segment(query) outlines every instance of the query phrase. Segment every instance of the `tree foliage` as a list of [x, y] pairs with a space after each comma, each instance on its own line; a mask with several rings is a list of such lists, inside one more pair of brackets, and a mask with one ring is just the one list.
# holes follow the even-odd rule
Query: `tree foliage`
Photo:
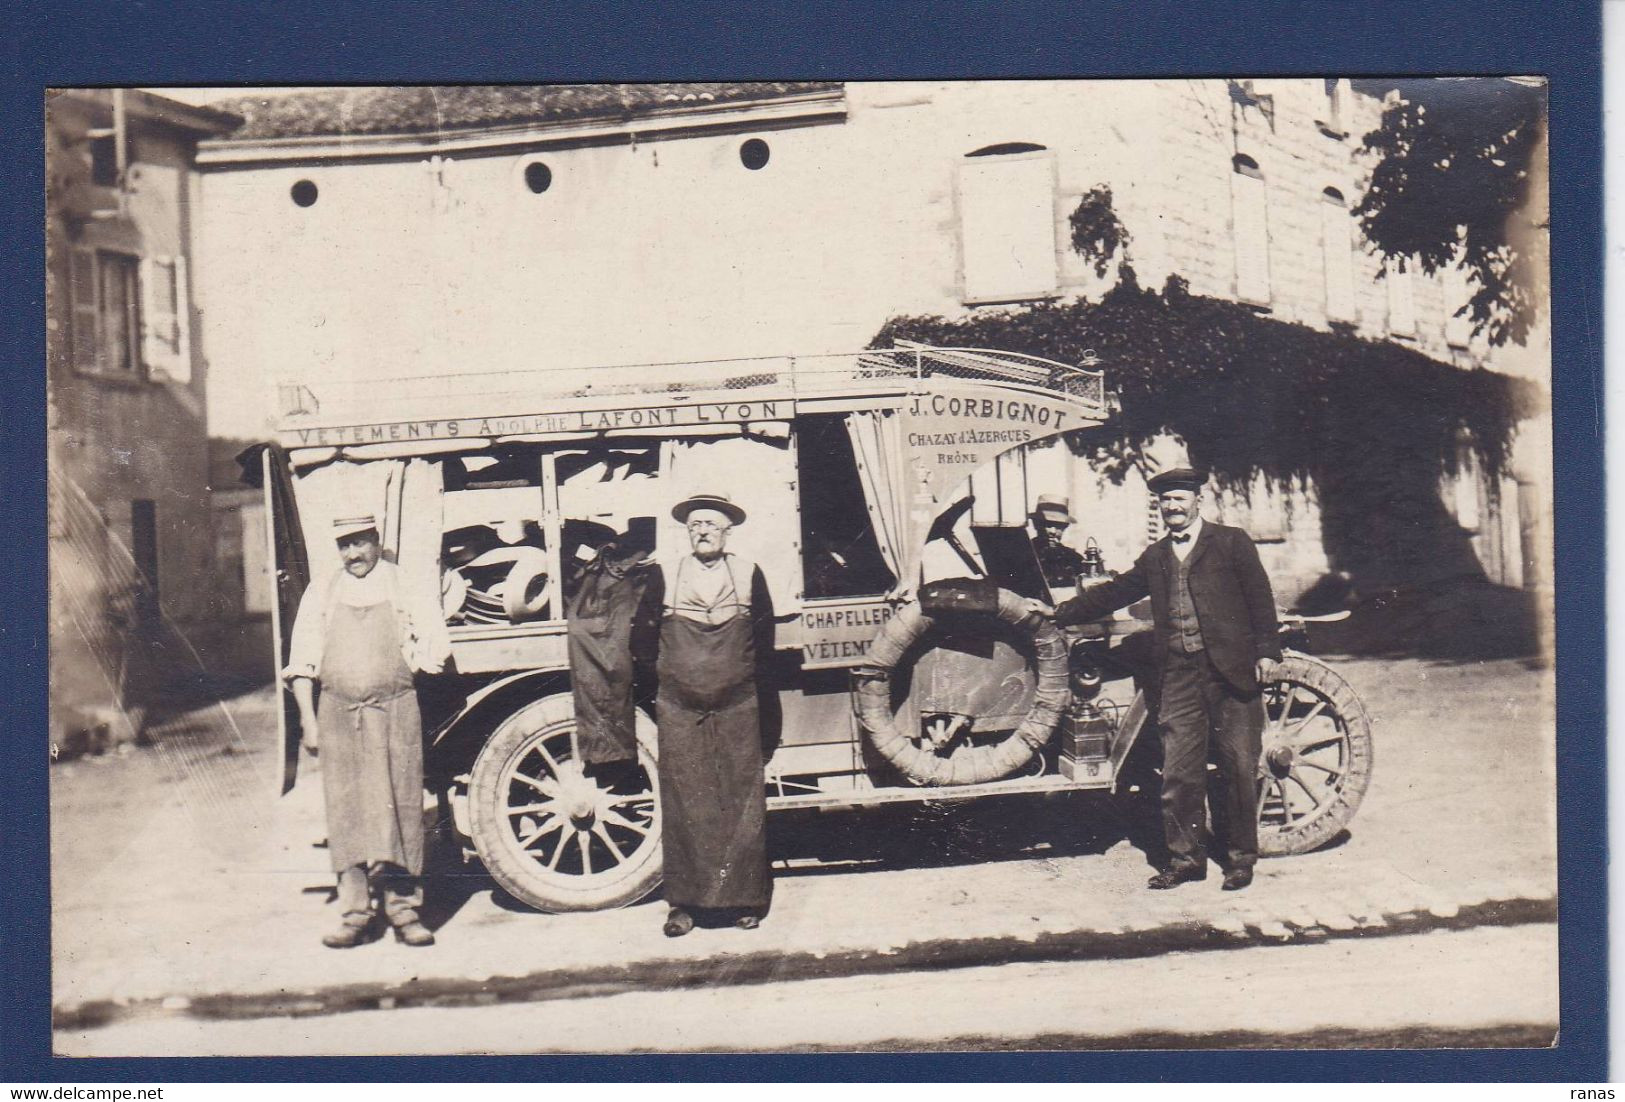
[[1104, 425], [1067, 434], [1067, 444], [1104, 475], [1120, 482], [1147, 442], [1168, 431], [1184, 437], [1192, 460], [1212, 473], [1219, 485], [1249, 498], [1260, 474], [1273, 487], [1314, 486], [1329, 568], [1365, 587], [1435, 585], [1440, 578], [1483, 576], [1465, 533], [1440, 499], [1440, 481], [1471, 451], [1494, 485], [1509, 456], [1515, 423], [1540, 397], [1529, 384], [1487, 370], [1461, 370], [1399, 345], [1273, 320], [1234, 302], [1193, 296], [1176, 277], [1159, 293], [1122, 281], [1099, 302], [1047, 303], [1024, 309], [980, 310], [962, 319], [922, 316], [893, 318], [873, 342], [885, 348], [897, 337], [936, 345], [996, 348], [1077, 364], [1096, 353], [1120, 408]]
[[1414, 261], [1429, 275], [1457, 263], [1458, 254], [1476, 286], [1463, 312], [1490, 343], [1522, 342], [1544, 309], [1540, 271], [1546, 263], [1543, 212], [1536, 215], [1541, 225], [1520, 236], [1518, 217], [1528, 198], [1545, 127], [1546, 87], [1500, 79], [1476, 78], [1457, 80], [1423, 79], [1387, 83], [1355, 82], [1369, 92], [1396, 88], [1400, 98], [1384, 109], [1379, 127], [1363, 137], [1362, 152], [1376, 155], [1369, 186], [1355, 212], [1369, 241], [1403, 268]]

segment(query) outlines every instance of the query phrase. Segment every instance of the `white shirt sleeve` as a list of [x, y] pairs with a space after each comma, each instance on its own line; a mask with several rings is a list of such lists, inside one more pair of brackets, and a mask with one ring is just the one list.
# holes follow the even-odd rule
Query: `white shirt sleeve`
[[334, 577], [326, 576], [311, 583], [302, 595], [291, 635], [287, 665], [281, 675], [285, 681], [301, 677], [318, 679], [323, 657], [328, 607], [331, 598]]

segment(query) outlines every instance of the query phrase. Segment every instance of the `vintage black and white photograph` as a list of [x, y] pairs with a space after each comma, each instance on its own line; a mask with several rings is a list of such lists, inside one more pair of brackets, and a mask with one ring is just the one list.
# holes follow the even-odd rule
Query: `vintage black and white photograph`
[[1556, 1044], [1559, 1006], [1547, 82], [1515, 74], [1455, 78], [837, 81], [246, 88], [62, 87], [46, 92], [51, 949], [54, 1052], [68, 1057], [1190, 1049], [1543, 1048]]

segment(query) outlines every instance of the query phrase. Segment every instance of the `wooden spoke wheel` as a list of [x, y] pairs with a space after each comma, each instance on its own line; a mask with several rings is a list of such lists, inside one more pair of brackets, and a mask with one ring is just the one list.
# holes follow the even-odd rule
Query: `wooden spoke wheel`
[[1278, 666], [1274, 679], [1262, 688], [1265, 722], [1259, 772], [1259, 849], [1264, 857], [1307, 853], [1332, 841], [1351, 821], [1369, 785], [1373, 761], [1373, 740], [1368, 713], [1348, 683], [1327, 665], [1307, 656], [1289, 653]]
[[607, 767], [583, 763], [578, 751], [572, 699], [566, 694], [537, 700], [519, 709], [498, 727], [475, 761], [469, 789], [470, 817], [474, 845], [491, 876], [515, 898], [544, 911], [590, 910], [628, 905], [648, 895], [661, 880], [660, 823], [652, 724], [639, 714], [639, 761]]

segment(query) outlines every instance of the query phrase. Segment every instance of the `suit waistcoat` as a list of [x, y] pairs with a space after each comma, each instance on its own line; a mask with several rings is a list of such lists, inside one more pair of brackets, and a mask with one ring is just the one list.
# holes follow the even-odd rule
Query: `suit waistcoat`
[[1174, 569], [1173, 584], [1170, 588], [1170, 629], [1168, 644], [1170, 650], [1193, 654], [1205, 649], [1194, 602], [1191, 595], [1189, 582], [1191, 554], [1181, 560], [1170, 546], [1169, 551]]

